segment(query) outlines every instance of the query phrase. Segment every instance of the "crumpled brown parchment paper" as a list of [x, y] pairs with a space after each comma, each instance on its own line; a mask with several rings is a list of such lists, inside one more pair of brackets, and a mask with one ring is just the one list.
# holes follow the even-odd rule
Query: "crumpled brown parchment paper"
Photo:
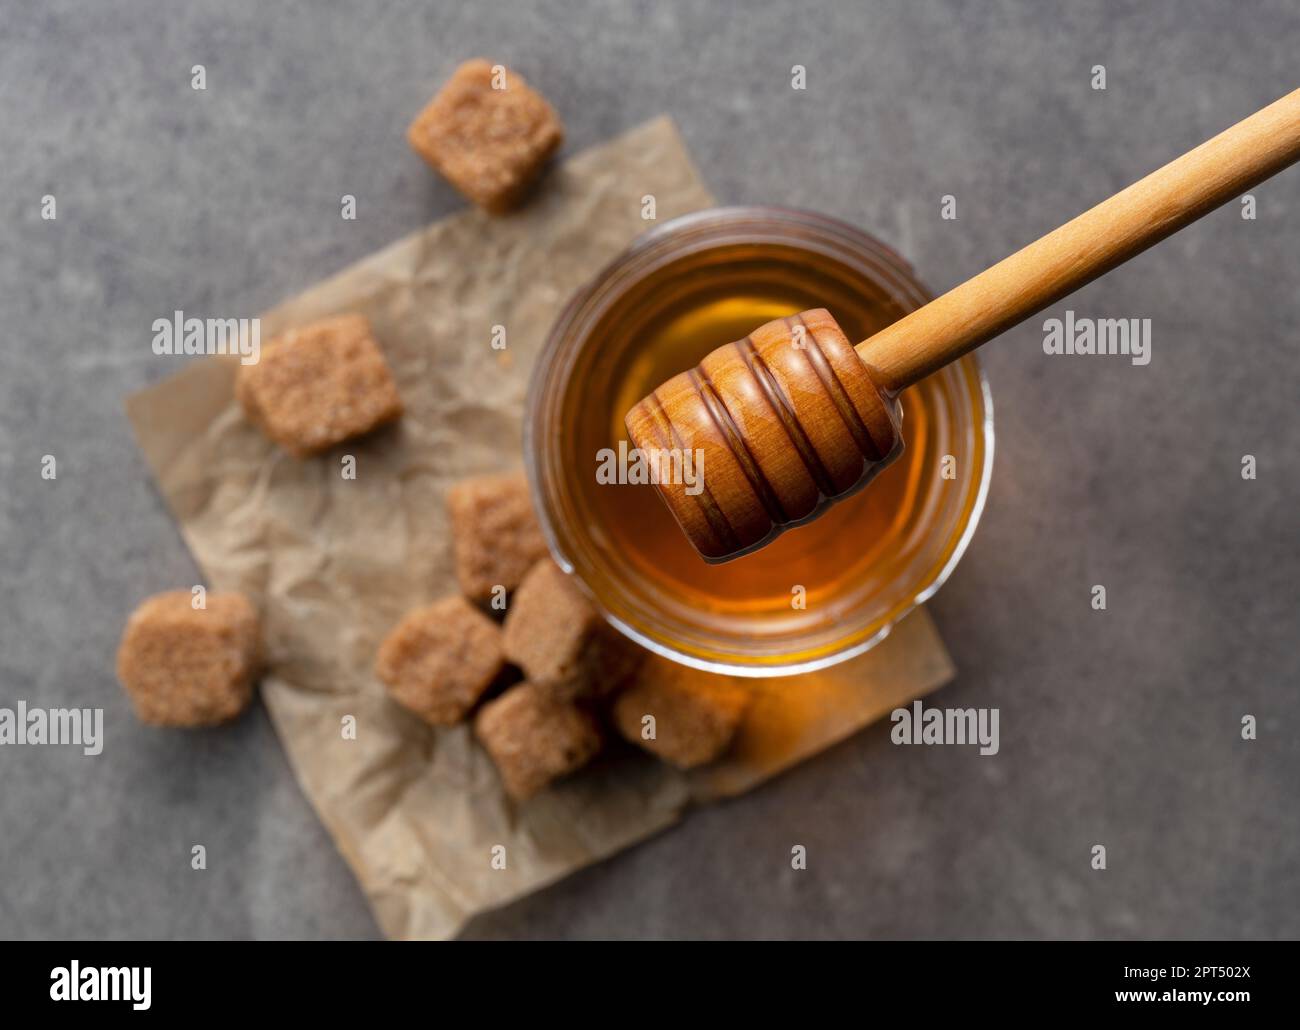
[[[630, 749], [619, 749], [523, 806], [511, 805], [466, 726], [435, 731], [391, 702], [371, 674], [374, 651], [385, 633], [410, 607], [455, 590], [443, 494], [464, 475], [519, 466], [524, 399], [530, 368], [564, 300], [645, 229], [640, 198], [653, 193], [660, 220], [712, 205], [669, 118], [659, 118], [552, 168], [538, 196], [519, 213], [495, 220], [472, 210], [448, 218], [391, 245], [263, 315], [263, 341], [293, 325], [347, 310], [367, 315], [392, 367], [407, 408], [401, 424], [306, 463], [285, 456], [244, 421], [233, 398], [234, 359], [206, 358], [127, 400], [128, 416], [159, 487], [212, 588], [244, 591], [260, 606], [269, 661], [261, 693], [299, 781], [366, 891], [382, 929], [392, 938], [448, 938], [476, 913], [507, 903], [665, 828], [681, 818], [688, 805], [742, 792], [950, 679], [954, 670], [928, 615], [919, 609], [869, 654], [822, 673], [784, 680], [749, 681], [757, 697], [733, 752], [714, 766], [685, 775]], [[505, 352], [489, 347], [494, 324], [509, 327]], [[356, 480], [341, 475], [343, 455], [355, 457]], [[505, 869], [492, 867], [495, 845], [505, 845]], [[356, 739], [345, 739], [343, 724], [355, 718]]]

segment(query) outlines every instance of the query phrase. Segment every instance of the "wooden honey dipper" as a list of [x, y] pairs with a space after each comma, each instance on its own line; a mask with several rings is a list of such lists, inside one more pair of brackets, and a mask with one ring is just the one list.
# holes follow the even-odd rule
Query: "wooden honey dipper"
[[828, 311], [820, 308], [764, 324], [745, 339], [714, 350], [695, 369], [676, 375], [635, 405], [624, 419], [634, 446], [648, 456], [656, 486], [683, 530], [706, 562], [724, 562], [763, 546], [784, 530], [812, 520], [831, 504], [863, 487], [903, 450], [896, 397], [902, 390], [1062, 298], [1300, 159], [1300, 93], [1297, 89], [854, 347]]

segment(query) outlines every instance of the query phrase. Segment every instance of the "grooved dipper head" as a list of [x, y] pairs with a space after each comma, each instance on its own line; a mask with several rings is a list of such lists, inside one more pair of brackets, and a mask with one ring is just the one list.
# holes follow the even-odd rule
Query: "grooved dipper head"
[[822, 308], [766, 323], [744, 339], [714, 350], [694, 369], [673, 377], [633, 407], [624, 420], [633, 443], [647, 459], [660, 494], [703, 559], [720, 563], [761, 547], [787, 528], [812, 520], [832, 502], [860, 488], [902, 451], [897, 406], [877, 389], [868, 370], [832, 316]]

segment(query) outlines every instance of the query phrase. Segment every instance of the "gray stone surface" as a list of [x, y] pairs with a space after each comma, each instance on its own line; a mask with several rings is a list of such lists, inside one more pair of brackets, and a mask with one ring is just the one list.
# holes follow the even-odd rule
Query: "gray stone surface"
[[[59, 748], [0, 748], [0, 937], [372, 937], [377, 931], [358, 888], [298, 789], [261, 708], [231, 729], [180, 737], [137, 727], [113, 680], [112, 660], [122, 619], [141, 596], [197, 574], [135, 451], [121, 407], [125, 395], [176, 370], [149, 352], [149, 323], [162, 312], [254, 312], [462, 204], [405, 146], [404, 124], [459, 59], [483, 52], [521, 69], [564, 113], [571, 153], [666, 110], [676, 118], [706, 180], [722, 201], [803, 205], [849, 219], [897, 246], [936, 290], [948, 287], [1295, 86], [1300, 14], [1293, 0], [1248, 4], [965, 2], [694, 4], [317, 3], [6, 0], [0, 11], [0, 325], [0, 583], [0, 703], [105, 706], [108, 747], [98, 760]], [[1298, 171], [1259, 188], [1257, 221], [1230, 206], [1079, 293], [1068, 305], [1082, 314], [1152, 318], [1153, 363], [1044, 357], [1037, 321], [986, 348], [999, 425], [992, 498], [970, 553], [931, 607], [961, 671], [942, 703], [1001, 708], [1002, 753], [987, 759], [963, 748], [894, 748], [880, 725], [746, 798], [695, 814], [679, 829], [471, 926], [470, 937], [1295, 936], [1300, 932], [1300, 640]], [[358, 221], [338, 218], [340, 194], [359, 197]], [[190, 844], [207, 845], [209, 870], [189, 870]], [[1091, 584], [1109, 587], [1109, 611], [1089, 609]], [[793, 843], [809, 848], [808, 872], [788, 868]], [[1259, 740], [1239, 739], [1242, 714], [1258, 716]], [[1089, 870], [1092, 844], [1108, 846], [1109, 869]], [[789, 88], [794, 63], [808, 66], [807, 92]], [[41, 455], [57, 455], [58, 480], [40, 479]], [[1259, 480], [1242, 482], [1244, 453], [1258, 456]], [[208, 91], [190, 89], [193, 64], [207, 65]], [[1108, 90], [1089, 89], [1092, 65], [1107, 66]], [[958, 198], [958, 220], [939, 219], [942, 195]], [[57, 222], [38, 217], [45, 193], [57, 196]]]

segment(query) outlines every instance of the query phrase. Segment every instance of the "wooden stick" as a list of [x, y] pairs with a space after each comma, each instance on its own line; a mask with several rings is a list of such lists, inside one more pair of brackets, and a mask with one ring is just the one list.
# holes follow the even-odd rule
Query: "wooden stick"
[[697, 456], [691, 467], [706, 470], [694, 481], [662, 472], [654, 478], [659, 492], [703, 558], [720, 562], [762, 546], [783, 530], [816, 517], [832, 502], [865, 485], [902, 450], [896, 393], [1046, 307], [1300, 158], [1300, 94], [1297, 90], [855, 347], [827, 311], [816, 309], [758, 327], [743, 340], [717, 348], [694, 369], [673, 377], [632, 408], [625, 419], [631, 440], [642, 453]]
[[876, 385], [891, 396], [1057, 301], [1300, 159], [1300, 93], [1299, 89], [1240, 122], [856, 346]]

